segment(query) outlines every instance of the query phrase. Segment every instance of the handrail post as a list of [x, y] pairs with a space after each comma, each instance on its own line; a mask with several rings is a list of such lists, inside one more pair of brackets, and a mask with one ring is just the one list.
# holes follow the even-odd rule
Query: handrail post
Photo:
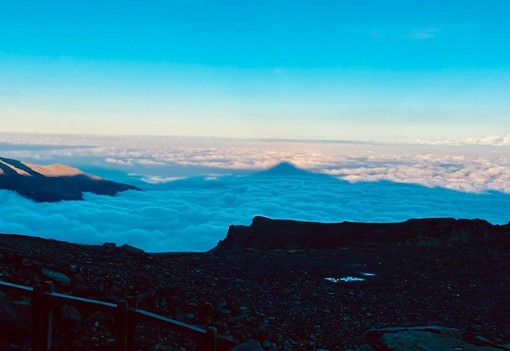
[[127, 335], [128, 327], [128, 303], [125, 301], [119, 301], [117, 305], [116, 313], [115, 317], [116, 333], [116, 351], [127, 351], [127, 343], [128, 339]]
[[[135, 349], [135, 338], [136, 324], [136, 320], [134, 315], [133, 312], [128, 309], [127, 340], [127, 351], [134, 351]], [[131, 297], [127, 299], [128, 303], [128, 307], [137, 307], [137, 301], [135, 297]]]
[[42, 326], [43, 318], [43, 301], [44, 291], [42, 285], [38, 284], [33, 286], [33, 291], [31, 296], [32, 314], [33, 329], [32, 342], [32, 351], [43, 351], [43, 344], [41, 339], [43, 334], [43, 324]]
[[202, 351], [217, 351], [217, 329], [213, 327], [209, 327], [206, 332], [206, 333], [202, 349]]
[[[234, 345], [229, 340], [219, 336], [216, 328], [210, 326], [207, 330], [150, 312], [129, 307], [129, 302], [121, 301], [117, 304], [108, 302], [77, 297], [69, 295], [56, 293], [51, 282], [47, 282], [29, 287], [6, 282], [0, 281], [0, 290], [22, 294], [31, 298], [33, 331], [32, 332], [32, 351], [47, 351], [52, 348], [52, 326], [53, 308], [55, 304], [70, 304], [85, 308], [89, 305], [95, 306], [100, 310], [114, 315], [114, 334], [116, 338], [116, 351], [135, 351], [135, 331], [137, 322], [141, 319], [157, 322], [171, 329], [178, 330], [201, 338], [199, 351], [217, 351]], [[130, 299], [131, 303], [136, 307], [136, 301]]]
[[[43, 326], [44, 324], [46, 330], [43, 333], [43, 339], [41, 340], [45, 346], [45, 350], [50, 350], [52, 347], [52, 339], [53, 317], [53, 306], [47, 303], [43, 303], [44, 315], [43, 314], [44, 321]], [[43, 284], [43, 292], [46, 293], [54, 293], [54, 284], [50, 281], [45, 281]], [[43, 299], [44, 295], [43, 293]]]

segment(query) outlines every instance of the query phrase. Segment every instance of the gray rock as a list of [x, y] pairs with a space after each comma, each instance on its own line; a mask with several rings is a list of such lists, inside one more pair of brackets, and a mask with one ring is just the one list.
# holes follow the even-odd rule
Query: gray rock
[[266, 340], [263, 342], [263, 347], [267, 347], [265, 348], [272, 346], [272, 343], [270, 341]]
[[61, 308], [60, 315], [61, 313], [61, 319], [67, 323], [78, 324], [81, 322], [81, 315], [79, 311], [73, 306], [67, 305], [63, 305]]
[[186, 312], [188, 313], [180, 313], [175, 316], [176, 319], [183, 322], [187, 323], [191, 323], [195, 320], [196, 316], [195, 314], [191, 312]]
[[368, 330], [364, 335], [367, 339], [380, 337], [385, 334], [393, 333], [397, 333], [405, 331], [423, 331], [456, 338], [462, 338], [463, 332], [459, 329], [440, 326], [417, 326], [415, 327], [394, 327], [375, 329]]
[[382, 341], [389, 349], [397, 351], [418, 350], [426, 351], [447, 350], [479, 351], [497, 351], [498, 349], [491, 347], [486, 347], [470, 344], [459, 339], [442, 336], [441, 335], [422, 331], [409, 331], [392, 334], [387, 334], [382, 337]]
[[470, 351], [497, 351], [502, 349], [490, 346], [480, 346], [463, 340], [462, 336], [462, 332], [458, 329], [436, 326], [426, 326], [422, 327], [404, 327], [377, 329], [369, 330], [364, 336], [369, 347], [364, 346], [363, 350], [380, 351], [438, 351], [453, 351], [457, 350]]
[[152, 351], [168, 351], [172, 349], [168, 346], [161, 343], [159, 343], [155, 345]]
[[136, 302], [139, 303], [144, 303], [149, 301], [155, 297], [156, 291], [149, 291], [149, 292], [138, 294], [136, 298]]
[[505, 350], [509, 350], [510, 351], [510, 344], [508, 345], [499, 345], [491, 341], [484, 337], [480, 336], [475, 336], [473, 337], [465, 337], [464, 340], [473, 344], [481, 346], [491, 346]]
[[21, 266], [24, 267], [32, 267], [36, 265], [34, 260], [31, 259], [26, 257], [23, 257], [21, 261]]
[[270, 340], [265, 340], [262, 345], [265, 350], [270, 350], [272, 351], [277, 349], [275, 344], [269, 341]]
[[257, 341], [252, 339], [238, 345], [231, 349], [229, 350], [232, 351], [264, 351], [261, 344]]
[[42, 269], [42, 274], [48, 278], [63, 285], [67, 286], [71, 284], [71, 279], [66, 275], [62, 273], [53, 271], [49, 269], [45, 268]]
[[109, 248], [115, 248], [118, 246], [115, 243], [111, 242], [106, 242], [102, 244], [102, 247]]
[[125, 244], [121, 246], [121, 248], [132, 253], [139, 254], [145, 254], [145, 251], [139, 248], [137, 248], [127, 244]]

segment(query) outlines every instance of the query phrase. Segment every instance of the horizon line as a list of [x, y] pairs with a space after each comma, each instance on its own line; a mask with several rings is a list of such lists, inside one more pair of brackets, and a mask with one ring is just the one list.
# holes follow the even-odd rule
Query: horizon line
[[[449, 139], [435, 139], [394, 140], [388, 139], [384, 140], [378, 139], [320, 139], [314, 138], [310, 139], [302, 138], [282, 138], [258, 137], [213, 136], [215, 135], [203, 136], [164, 134], [135, 134], [93, 133], [70, 132], [66, 133], [58, 132], [39, 132], [1, 131], [0, 135], [30, 135], [68, 137], [69, 136], [95, 137], [128, 138], [171, 138], [194, 139], [209, 139], [220, 140], [243, 141], [276, 142], [338, 144], [348, 144], [383, 145], [387, 144], [420, 145], [437, 145], [460, 146], [470, 145], [471, 146], [510, 146], [510, 144], [488, 144], [468, 142], [469, 137], [461, 140]], [[482, 138], [480, 137], [470, 137], [473, 138]]]

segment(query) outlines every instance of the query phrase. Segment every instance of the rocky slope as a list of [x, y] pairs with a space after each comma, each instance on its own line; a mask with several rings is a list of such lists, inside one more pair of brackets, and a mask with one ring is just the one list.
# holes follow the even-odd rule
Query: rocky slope
[[[248, 350], [277, 350], [298, 351], [337, 350], [460, 350], [502, 350], [504, 346], [466, 346], [474, 343], [483, 344], [487, 339], [499, 345], [510, 343], [510, 251], [495, 241], [461, 242], [454, 245], [351, 247], [341, 249], [292, 251], [224, 250], [213, 253], [149, 254], [130, 248], [106, 244], [102, 246], [87, 246], [15, 235], [0, 235], [0, 279], [29, 286], [49, 278], [54, 281], [57, 291], [114, 302], [133, 297], [141, 308], [200, 326], [216, 326], [222, 334], [237, 342], [255, 338]], [[112, 319], [100, 313], [61, 306], [55, 314], [55, 350], [113, 350]], [[14, 296], [4, 297], [0, 296], [0, 341], [27, 350], [26, 338], [30, 335], [29, 311], [28, 300]], [[195, 344], [187, 338], [143, 323], [137, 329], [137, 350], [195, 350]], [[435, 325], [450, 327], [413, 329], [406, 327]], [[382, 329], [397, 326], [407, 328]]]
[[141, 190], [134, 186], [115, 182], [100, 178], [83, 172], [75, 168], [60, 164], [47, 165], [45, 166], [32, 164], [2, 157], [0, 157], [0, 189], [11, 190], [25, 197], [38, 202], [55, 202], [65, 200], [83, 200], [83, 192], [89, 192], [101, 195], [106, 195], [113, 196], [119, 192], [129, 190]]
[[501, 226], [492, 224], [483, 220], [475, 220], [444, 218], [414, 219], [399, 223], [357, 223], [353, 222], [331, 223], [322, 223], [285, 220], [276, 220], [258, 216], [253, 218], [252, 224], [248, 226], [236, 225], [230, 226], [226, 239], [222, 240], [213, 251], [236, 250], [251, 248], [263, 250], [337, 249], [342, 247], [376, 245], [415, 245], [424, 246], [453, 244], [466, 241], [493, 240], [509, 243], [510, 237], [510, 224]]

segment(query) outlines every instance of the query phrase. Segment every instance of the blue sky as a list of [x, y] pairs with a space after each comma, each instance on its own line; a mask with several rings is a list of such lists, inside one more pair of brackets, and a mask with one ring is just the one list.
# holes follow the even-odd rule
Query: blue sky
[[405, 140], [462, 138], [484, 135], [506, 135], [510, 133], [510, 25], [507, 21], [510, 5], [507, 1], [210, 1], [203, 0], [153, 1], [20, 1], [0, 2], [0, 121], [4, 132], [19, 132], [114, 134], [143, 134], [271, 138]]

